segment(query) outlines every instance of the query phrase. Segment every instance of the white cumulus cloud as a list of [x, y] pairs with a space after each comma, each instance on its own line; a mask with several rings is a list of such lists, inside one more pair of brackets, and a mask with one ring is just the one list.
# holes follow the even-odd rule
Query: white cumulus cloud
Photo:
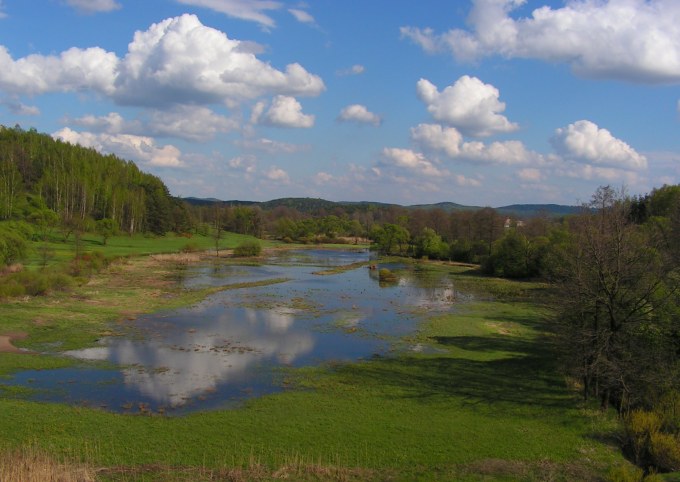
[[115, 54], [96, 47], [86, 49], [72, 48], [58, 55], [47, 56], [36, 54], [14, 60], [5, 47], [0, 46], [0, 89], [9, 94], [24, 95], [36, 95], [51, 92], [91, 92], [108, 96], [120, 104], [140, 106], [163, 107], [180, 104], [195, 105], [218, 104], [233, 105], [265, 95], [317, 96], [326, 88], [321, 78], [308, 72], [298, 63], [288, 64], [283, 72], [257, 58], [248, 45], [244, 49], [241, 41], [229, 39], [225, 33], [203, 25], [196, 16], [187, 14], [151, 25], [148, 30], [136, 32], [124, 58], [120, 59]]
[[0, 88], [7, 93], [33, 95], [43, 94], [49, 92], [92, 92], [109, 95], [115, 91], [114, 80], [118, 66], [119, 60], [114, 53], [107, 52], [97, 47], [85, 49], [71, 48], [57, 56], [45, 56], [34, 54], [14, 61], [5, 46], [0, 46]]
[[391, 167], [399, 167], [422, 175], [434, 177], [440, 177], [449, 174], [436, 167], [434, 163], [425, 158], [423, 154], [409, 149], [393, 148], [384, 148], [382, 152], [382, 158], [383, 160], [381, 165]]
[[173, 103], [201, 103], [238, 102], [272, 93], [287, 95], [318, 95], [326, 88], [320, 77], [311, 74], [297, 63], [289, 64], [283, 72], [260, 60], [253, 54], [239, 48], [240, 42], [229, 38], [221, 31], [204, 26], [195, 15], [184, 15], [180, 17], [167, 19], [150, 27], [147, 31], [136, 33], [121, 67], [116, 83], [116, 98], [122, 103], [140, 105]]
[[463, 138], [459, 131], [452, 127], [443, 127], [438, 124], [419, 124], [418, 126], [411, 129], [411, 139], [426, 150], [445, 153], [449, 158], [455, 158], [459, 156]]
[[488, 145], [481, 142], [467, 142], [462, 144], [459, 157], [464, 160], [501, 165], [539, 165], [545, 162], [544, 156], [536, 152], [527, 149], [521, 141], [511, 140], [510, 141], [494, 142]]
[[120, 9], [121, 5], [115, 0], [66, 0], [66, 3], [80, 12], [88, 14], [100, 12], [109, 12], [115, 10]]
[[473, 7], [468, 19], [471, 30], [454, 29], [438, 35], [430, 28], [401, 27], [401, 34], [419, 45], [428, 53], [450, 51], [458, 60], [469, 61], [490, 55], [499, 55], [509, 58], [529, 58], [570, 64], [574, 72], [585, 77], [619, 79], [641, 82], [662, 83], [680, 83], [680, 2], [673, 0], [567, 0], [562, 8], [555, 8], [545, 5], [532, 11], [531, 16], [515, 19], [510, 16], [511, 11], [525, 4], [527, 0], [473, 0]]
[[601, 128], [587, 120], [581, 120], [562, 128], [557, 129], [551, 141], [556, 152], [565, 159], [582, 163], [631, 170], [642, 170], [647, 168], [647, 159], [623, 141], [614, 137], [607, 129]]
[[438, 124], [421, 124], [411, 129], [411, 139], [425, 151], [436, 153], [443, 153], [448, 159], [462, 161], [496, 165], [540, 165], [545, 163], [544, 156], [534, 151], [527, 149], [521, 141], [512, 140], [487, 144], [479, 141], [465, 142], [461, 133], [453, 127], [444, 127]]
[[257, 161], [254, 156], [238, 156], [230, 159], [227, 164], [231, 169], [242, 172], [248, 179], [256, 173], [256, 169]]
[[420, 79], [417, 84], [417, 95], [426, 105], [428, 111], [434, 119], [455, 127], [465, 134], [477, 137], [484, 137], [499, 133], [511, 132], [518, 129], [518, 125], [509, 121], [506, 117], [500, 114], [505, 110], [505, 103], [499, 101], [500, 92], [492, 85], [483, 83], [480, 79], [466, 75], [461, 77], [453, 84], [439, 92], [436, 86], [426, 79]]
[[100, 152], [114, 154], [122, 158], [138, 161], [149, 166], [166, 167], [180, 167], [184, 164], [180, 161], [181, 153], [179, 149], [171, 145], [157, 146], [152, 138], [148, 137], [123, 134], [109, 134], [103, 133], [99, 134], [88, 132], [76, 132], [67, 127], [52, 134], [53, 138], [62, 140], [69, 143], [93, 148]]
[[273, 100], [269, 109], [265, 111], [265, 105], [262, 101], [254, 107], [251, 120], [257, 123], [276, 127], [299, 128], [308, 128], [314, 125], [315, 115], [308, 115], [303, 113], [301, 104], [293, 97], [278, 95]]
[[354, 104], [343, 108], [338, 118], [341, 121], [350, 121], [371, 124], [378, 126], [381, 124], [382, 120], [380, 116], [369, 111], [365, 106], [358, 104]]
[[286, 184], [290, 182], [290, 178], [287, 172], [284, 170], [275, 166], [271, 166], [264, 174], [268, 180]]
[[268, 15], [264, 12], [281, 9], [283, 5], [282, 2], [266, 0], [177, 0], [180, 4], [191, 5], [206, 8], [238, 19], [257, 22], [264, 27], [270, 28], [275, 26], [275, 21]]

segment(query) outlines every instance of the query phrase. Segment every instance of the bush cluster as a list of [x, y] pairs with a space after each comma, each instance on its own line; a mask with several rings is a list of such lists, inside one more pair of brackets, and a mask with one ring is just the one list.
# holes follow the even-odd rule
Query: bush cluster
[[630, 413], [624, 422], [624, 442], [629, 455], [637, 465], [644, 467], [653, 467], [660, 471], [680, 471], [680, 392], [672, 392], [664, 397], [662, 401], [651, 410], [636, 410]]
[[181, 251], [184, 253], [193, 253], [198, 252], [203, 250], [200, 246], [198, 242], [194, 241], [189, 241], [182, 247]]
[[253, 240], [249, 240], [243, 242], [234, 248], [234, 256], [241, 257], [253, 257], [258, 256], [262, 253], [262, 248], [261, 244], [257, 241]]
[[69, 289], [75, 284], [75, 280], [65, 272], [59, 271], [19, 271], [21, 272], [11, 273], [3, 277], [0, 287], [0, 298], [9, 298], [25, 296], [41, 296], [53, 291], [64, 291]]

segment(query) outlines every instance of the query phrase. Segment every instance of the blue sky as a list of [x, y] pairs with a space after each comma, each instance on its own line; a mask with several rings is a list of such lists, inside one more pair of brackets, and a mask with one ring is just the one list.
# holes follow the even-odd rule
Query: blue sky
[[341, 202], [365, 200], [411, 204], [451, 201], [466, 204], [498, 206], [516, 203], [578, 203], [587, 201], [597, 186], [608, 184], [635, 194], [680, 181], [680, 3], [676, 0], [342, 0], [0, 0], [0, 125], [27, 127], [134, 161], [144, 170], [162, 177], [174, 195], [263, 201], [283, 197], [320, 197]]

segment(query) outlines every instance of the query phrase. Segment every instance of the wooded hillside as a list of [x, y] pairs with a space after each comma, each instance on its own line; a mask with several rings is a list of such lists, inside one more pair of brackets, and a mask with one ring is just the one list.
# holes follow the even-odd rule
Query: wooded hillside
[[166, 186], [158, 177], [142, 172], [133, 162], [124, 160], [112, 155], [103, 155], [95, 150], [57, 140], [46, 134], [42, 134], [33, 129], [26, 131], [17, 126], [13, 128], [0, 126], [0, 220], [29, 220], [37, 223], [55, 218], [63, 224], [70, 225], [85, 224], [109, 218], [118, 230], [130, 233], [149, 231], [160, 235], [175, 227], [182, 218], [183, 203], [171, 197]]

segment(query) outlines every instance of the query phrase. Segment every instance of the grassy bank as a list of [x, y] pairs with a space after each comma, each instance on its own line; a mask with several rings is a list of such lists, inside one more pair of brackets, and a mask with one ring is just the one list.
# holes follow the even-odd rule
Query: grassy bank
[[[421, 329], [410, 341], [430, 346], [429, 351], [401, 353], [353, 364], [339, 364], [288, 371], [285, 375], [288, 391], [250, 401], [241, 409], [199, 413], [177, 418], [119, 415], [98, 410], [31, 402], [6, 396], [0, 399], [0, 447], [7, 453], [30, 447], [59, 459], [86, 463], [107, 480], [225, 479], [268, 479], [286, 473], [291, 479], [380, 480], [519, 480], [592, 480], [602, 475], [608, 466], [623, 462], [612, 437], [616, 422], [582, 406], [557, 373], [546, 324], [550, 314], [534, 300], [543, 289], [542, 285], [471, 276], [466, 268], [442, 265], [423, 265], [418, 268], [437, 275], [445, 269], [458, 290], [474, 294], [473, 300], [458, 304], [450, 313], [423, 317]], [[208, 294], [204, 291], [186, 292], [173, 283], [176, 263], [145, 258], [135, 258], [110, 268], [73, 293], [1, 306], [13, 330], [30, 333], [24, 344], [39, 350], [60, 339], [64, 346], [83, 346], [106, 333], [110, 319], [124, 325], [127, 318], [163, 307], [190, 303]], [[59, 357], [0, 354], [0, 371], [68, 363]]]

